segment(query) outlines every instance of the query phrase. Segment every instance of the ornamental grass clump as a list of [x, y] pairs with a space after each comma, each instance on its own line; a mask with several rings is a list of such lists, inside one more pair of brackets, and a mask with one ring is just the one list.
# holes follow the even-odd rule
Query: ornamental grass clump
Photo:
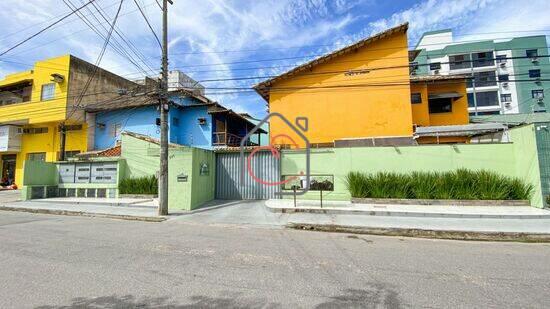
[[158, 195], [158, 180], [153, 174], [152, 176], [148, 176], [136, 178], [130, 178], [124, 179], [120, 182], [119, 187], [120, 194], [137, 194]]
[[372, 174], [352, 172], [347, 175], [345, 182], [352, 196], [358, 198], [387, 198], [410, 199], [446, 199], [469, 200], [529, 200], [533, 192], [533, 186], [522, 181], [522, 180], [501, 175], [485, 170], [475, 171], [464, 169], [459, 169], [454, 171], [440, 172], [427, 172], [397, 173], [381, 172]]

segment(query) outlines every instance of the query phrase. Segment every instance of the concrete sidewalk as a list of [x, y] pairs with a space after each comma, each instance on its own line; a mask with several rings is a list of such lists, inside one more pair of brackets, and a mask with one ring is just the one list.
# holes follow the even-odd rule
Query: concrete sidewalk
[[362, 215], [377, 216], [439, 218], [473, 218], [496, 219], [550, 219], [550, 212], [549, 210], [526, 206], [445, 206], [423, 205], [394, 205], [364, 204], [354, 203], [343, 201], [325, 201], [322, 208], [318, 201], [298, 201], [295, 207], [293, 200], [277, 199], [266, 201], [266, 206], [271, 212], [288, 213], [336, 214], [347, 215]]
[[128, 201], [121, 201], [117, 202], [113, 199], [101, 205], [97, 199], [92, 199], [91, 203], [86, 203], [83, 201], [71, 203], [66, 201], [61, 202], [56, 199], [44, 199], [42, 200], [22, 201], [18, 202], [4, 203], [0, 202], [0, 210], [9, 211], [18, 211], [34, 213], [96, 217], [112, 218], [117, 219], [146, 221], [153, 222], [161, 222], [166, 220], [170, 216], [162, 217], [157, 215], [157, 208], [153, 205], [149, 205], [145, 202], [133, 204], [127, 204]]

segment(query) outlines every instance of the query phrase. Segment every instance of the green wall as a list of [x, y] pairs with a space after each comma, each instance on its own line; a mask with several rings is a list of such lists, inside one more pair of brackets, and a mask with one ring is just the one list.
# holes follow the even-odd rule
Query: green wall
[[24, 175], [23, 184], [24, 186], [43, 185], [56, 185], [58, 181], [57, 175], [57, 168], [55, 163], [49, 162], [35, 161], [25, 160], [24, 167]]
[[[536, 147], [533, 124], [511, 130], [514, 143], [496, 144], [425, 145], [419, 146], [387, 147], [369, 147], [318, 149], [311, 149], [311, 175], [329, 174], [335, 177], [334, 191], [324, 193], [324, 198], [336, 200], [350, 200], [350, 195], [345, 186], [344, 179], [348, 172], [355, 171], [374, 173], [381, 171], [387, 171], [404, 173], [415, 171], [445, 171], [463, 168], [476, 170], [483, 169], [491, 170], [504, 175], [524, 179], [535, 186], [536, 190], [531, 202], [533, 206], [542, 207], [542, 200]], [[282, 175], [289, 175], [296, 174], [305, 169], [305, 152], [288, 150], [283, 152], [281, 165]], [[305, 197], [315, 199], [319, 196], [319, 192], [308, 192]]]
[[[202, 204], [215, 198], [215, 169], [216, 171], [215, 162], [215, 156], [214, 152], [196, 148], [193, 148], [193, 154], [192, 193], [191, 208], [193, 209], [197, 208]], [[201, 173], [201, 167], [204, 163], [207, 169], [206, 173]]]
[[[537, 144], [539, 163], [539, 167], [541, 175], [541, 179], [542, 191], [543, 197], [550, 195], [550, 121], [545, 123], [541, 123], [535, 124], [535, 131], [537, 140]], [[549, 205], [545, 205], [548, 207]]]
[[[172, 145], [169, 149], [169, 193], [168, 204], [170, 210], [190, 210], [198, 208], [206, 202], [214, 199], [215, 168], [214, 153], [210, 151], [194, 148]], [[153, 175], [157, 175], [159, 169], [160, 151], [159, 145], [155, 143], [128, 135], [123, 133], [122, 138], [122, 152], [121, 156], [126, 160], [124, 178], [134, 178]], [[201, 163], [207, 163], [209, 170], [209, 175], [200, 175], [200, 169]], [[187, 175], [187, 181], [177, 181], [180, 175]]]

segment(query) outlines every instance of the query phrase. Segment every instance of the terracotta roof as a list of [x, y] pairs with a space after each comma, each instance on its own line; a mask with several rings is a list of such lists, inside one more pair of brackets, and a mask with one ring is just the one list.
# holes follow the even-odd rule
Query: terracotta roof
[[98, 157], [119, 157], [121, 154], [121, 148], [120, 144], [115, 146], [107, 149], [102, 150], [85, 152], [83, 153], [77, 154], [77, 157], [81, 158]]
[[260, 83], [253, 87], [267, 102], [269, 98], [269, 87], [273, 84], [279, 81], [290, 77], [303, 71], [312, 69], [313, 67], [324, 63], [340, 56], [347, 54], [374, 42], [398, 32], [406, 32], [408, 28], [408, 22], [389, 29], [388, 29], [373, 36], [369, 37], [320, 57], [298, 66], [276, 77], [272, 78]]

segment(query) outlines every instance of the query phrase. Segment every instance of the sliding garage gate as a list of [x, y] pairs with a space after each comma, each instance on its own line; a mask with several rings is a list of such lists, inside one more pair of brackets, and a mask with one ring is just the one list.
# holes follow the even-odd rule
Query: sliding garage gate
[[[256, 182], [248, 173], [245, 162], [244, 169], [245, 175], [243, 183], [241, 185], [241, 165], [239, 152], [218, 152], [216, 155], [216, 199], [248, 200], [255, 199], [270, 199], [279, 198], [274, 193], [280, 191], [280, 186], [270, 186]], [[256, 152], [250, 164], [257, 178], [269, 181], [279, 181], [281, 177], [280, 168], [280, 161], [273, 156], [268, 150], [267, 152]], [[248, 157], [248, 152], [244, 154]]]

